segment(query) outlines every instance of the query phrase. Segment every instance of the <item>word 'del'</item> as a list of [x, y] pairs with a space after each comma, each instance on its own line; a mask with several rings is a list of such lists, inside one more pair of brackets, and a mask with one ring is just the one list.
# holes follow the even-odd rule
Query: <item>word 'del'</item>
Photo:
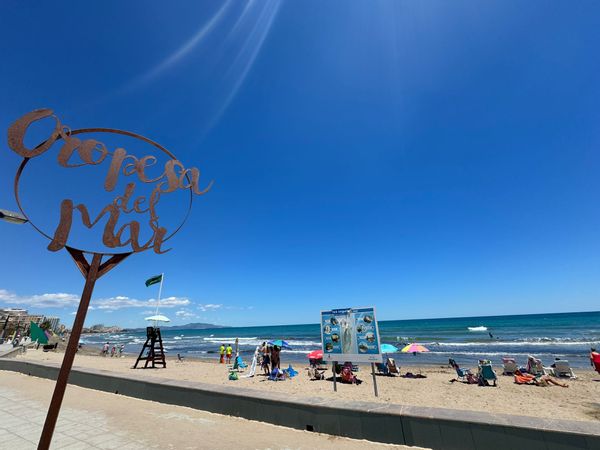
[[[58, 164], [63, 167], [70, 168], [99, 165], [104, 162], [108, 163], [103, 187], [105, 191], [112, 192], [115, 188], [120, 176], [128, 177], [124, 193], [117, 196], [99, 212], [93, 220], [86, 206], [80, 203], [76, 204], [70, 199], [62, 200], [60, 208], [60, 221], [47, 248], [52, 251], [58, 251], [67, 245], [73, 221], [74, 212], [78, 211], [83, 225], [88, 228], [94, 227], [101, 219], [106, 218], [101, 242], [107, 247], [114, 248], [129, 246], [132, 252], [140, 252], [151, 248], [157, 253], [166, 253], [161, 247], [167, 236], [167, 230], [159, 225], [156, 207], [162, 194], [170, 193], [179, 189], [188, 190], [198, 195], [203, 195], [210, 189], [212, 182], [203, 189], [199, 187], [200, 171], [196, 168], [187, 168], [162, 148], [148, 139], [129, 132], [102, 129], [94, 131], [122, 134], [150, 143], [166, 152], [170, 157], [164, 164], [163, 172], [151, 178], [146, 172], [147, 168], [156, 165], [158, 159], [151, 154], [140, 158], [128, 153], [125, 148], [117, 148], [111, 151], [100, 141], [93, 139], [80, 139], [59, 121], [51, 109], [39, 109], [26, 114], [13, 123], [8, 129], [8, 146], [27, 161], [49, 151], [55, 144], [60, 146], [57, 157]], [[24, 143], [28, 128], [33, 122], [51, 117], [55, 122], [54, 128], [45, 141], [33, 148], [28, 148]], [[116, 228], [121, 214], [148, 214], [147, 224], [153, 234], [146, 242], [140, 242], [140, 223], [133, 220]], [[134, 196], [137, 181], [155, 184], [149, 196]]]

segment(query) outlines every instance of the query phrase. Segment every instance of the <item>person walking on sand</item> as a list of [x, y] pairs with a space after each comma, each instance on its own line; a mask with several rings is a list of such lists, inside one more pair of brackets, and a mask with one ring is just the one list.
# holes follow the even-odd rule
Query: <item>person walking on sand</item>
[[220, 357], [220, 361], [218, 361], [222, 364], [224, 363], [225, 351], [225, 347], [222, 343], [219, 349]]
[[110, 342], [106, 342], [103, 346], [102, 351], [102, 356], [107, 356], [110, 344], [108, 343]]
[[117, 351], [116, 344], [113, 344], [111, 351], [111, 357], [114, 357], [115, 356]]
[[231, 362], [232, 355], [233, 349], [229, 343], [226, 348], [226, 360], [227, 364], [230, 364]]
[[119, 357], [123, 357], [123, 353], [125, 345], [126, 344], [121, 344], [118, 350]]

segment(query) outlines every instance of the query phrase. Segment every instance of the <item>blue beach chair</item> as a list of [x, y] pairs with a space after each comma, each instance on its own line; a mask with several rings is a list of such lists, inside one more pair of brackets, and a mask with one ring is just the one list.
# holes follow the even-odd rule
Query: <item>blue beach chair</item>
[[493, 386], [497, 386], [497, 377], [492, 367], [491, 361], [487, 360], [480, 360], [479, 363], [479, 375], [478, 373], [479, 381], [480, 386], [489, 386], [489, 382], [491, 381], [493, 382]]
[[466, 382], [470, 381], [468, 379], [469, 375], [472, 375], [470, 369], [466, 369], [460, 368], [454, 359], [450, 358], [449, 360], [449, 364], [454, 368], [457, 374], [457, 376], [460, 381]]

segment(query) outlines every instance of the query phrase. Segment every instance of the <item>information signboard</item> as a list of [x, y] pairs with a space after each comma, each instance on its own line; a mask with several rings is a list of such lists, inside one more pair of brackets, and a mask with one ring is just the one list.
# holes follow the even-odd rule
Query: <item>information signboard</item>
[[362, 307], [360, 308], [346, 308], [321, 311], [321, 332], [324, 361], [351, 362], [382, 362], [379, 334], [374, 307]]

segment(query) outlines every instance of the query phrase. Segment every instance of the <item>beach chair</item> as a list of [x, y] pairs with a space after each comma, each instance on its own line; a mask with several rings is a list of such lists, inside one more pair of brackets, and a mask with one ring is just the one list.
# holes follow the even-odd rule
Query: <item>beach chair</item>
[[352, 367], [352, 363], [345, 363], [343, 367], [342, 368], [340, 375], [341, 375], [341, 382], [343, 383], [354, 384], [358, 384], [357, 381], [357, 377], [353, 374]]
[[186, 357], [181, 356], [181, 354], [179, 353], [177, 353], [177, 362], [182, 363], [184, 362], [185, 358]]
[[245, 371], [244, 370], [247, 366], [248, 365], [244, 363], [241, 357], [242, 356], [237, 355], [235, 359], [232, 367], [231, 370], [241, 372]]
[[390, 375], [389, 370], [387, 366], [387, 362], [385, 363], [376, 363], [376, 367], [378, 372], [378, 374], [385, 375]]
[[397, 374], [395, 375], [400, 375], [400, 372], [398, 367], [397, 367], [394, 359], [388, 357], [387, 360], [386, 364], [389, 374], [392, 375]]
[[482, 386], [488, 385], [491, 380], [493, 382], [493, 386], [497, 386], [497, 377], [492, 367], [491, 361], [487, 360], [480, 360], [479, 365], [479, 374], [478, 372], [479, 384]]
[[459, 366], [454, 359], [450, 358], [449, 360], [449, 364], [455, 369], [459, 381], [469, 382], [469, 376], [472, 375], [470, 369], [463, 369], [459, 367]]
[[530, 355], [528, 357], [527, 372], [536, 376], [547, 375], [554, 375], [553, 369], [551, 368], [544, 367], [541, 360]]
[[504, 357], [502, 358], [503, 364], [503, 375], [514, 375], [515, 370], [518, 370], [518, 366], [516, 363], [514, 358]]
[[554, 364], [554, 375], [557, 377], [562, 377], [577, 378], [574, 373], [567, 360], [556, 360]]

